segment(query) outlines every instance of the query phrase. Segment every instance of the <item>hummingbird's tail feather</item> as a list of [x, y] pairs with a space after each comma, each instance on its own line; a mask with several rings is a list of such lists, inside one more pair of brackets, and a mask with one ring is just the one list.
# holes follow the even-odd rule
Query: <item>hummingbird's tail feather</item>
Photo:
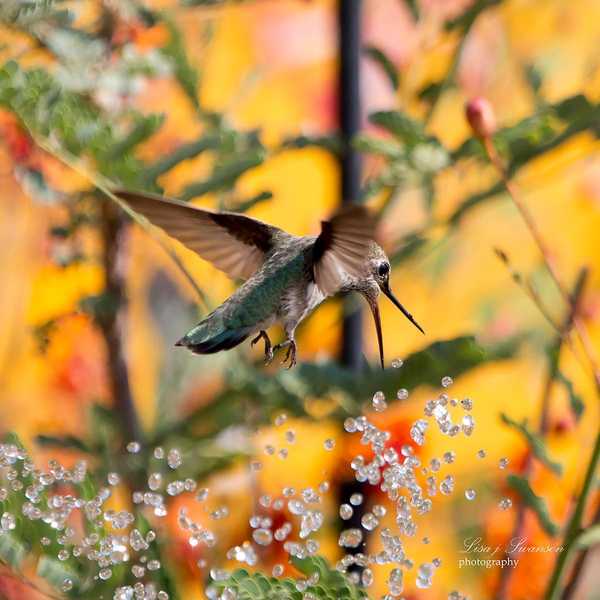
[[198, 354], [210, 354], [230, 349], [238, 345], [246, 339], [253, 331], [251, 328], [227, 329], [222, 329], [217, 332], [211, 332], [209, 327], [203, 322], [193, 329], [178, 341], [175, 345], [187, 347], [192, 352]]

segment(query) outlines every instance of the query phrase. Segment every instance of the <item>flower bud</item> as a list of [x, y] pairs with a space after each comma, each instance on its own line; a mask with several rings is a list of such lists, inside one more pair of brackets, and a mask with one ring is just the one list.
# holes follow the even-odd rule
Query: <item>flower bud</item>
[[494, 112], [492, 107], [488, 100], [482, 97], [477, 97], [467, 102], [465, 109], [466, 118], [476, 136], [482, 138], [491, 136], [496, 130], [496, 121]]

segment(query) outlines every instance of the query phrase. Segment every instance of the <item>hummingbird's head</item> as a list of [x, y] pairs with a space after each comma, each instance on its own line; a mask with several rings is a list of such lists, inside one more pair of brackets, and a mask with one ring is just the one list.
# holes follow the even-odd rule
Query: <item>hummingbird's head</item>
[[360, 292], [366, 299], [371, 309], [374, 319], [378, 340], [380, 357], [382, 368], [384, 367], [383, 343], [382, 336], [381, 322], [378, 303], [378, 299], [381, 293], [388, 297], [393, 304], [402, 312], [409, 321], [423, 333], [425, 332], [412, 316], [404, 307], [394, 295], [390, 286], [391, 267], [389, 259], [381, 247], [374, 242], [372, 242], [366, 265], [365, 277], [354, 285], [354, 290]]

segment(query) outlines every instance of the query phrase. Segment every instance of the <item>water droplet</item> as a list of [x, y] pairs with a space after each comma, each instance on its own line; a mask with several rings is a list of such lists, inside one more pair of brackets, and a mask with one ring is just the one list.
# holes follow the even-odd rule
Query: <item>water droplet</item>
[[476, 495], [476, 491], [473, 489], [468, 489], [466, 490], [465, 491], [465, 496], [467, 500], [471, 501], [475, 499]]
[[3, 532], [7, 532], [16, 529], [16, 519], [12, 514], [8, 512], [4, 512], [0, 520], [0, 530]]
[[162, 475], [157, 472], [150, 474], [148, 478], [148, 486], [150, 490], [155, 491], [161, 487], [162, 483]]
[[398, 358], [396, 358], [392, 360], [391, 364], [392, 368], [397, 368], [395, 369], [402, 367], [403, 363], [403, 360]]
[[439, 488], [441, 493], [445, 495], [449, 495], [453, 492], [454, 486], [454, 477], [451, 475], [449, 475], [444, 478], [440, 484]]
[[372, 513], [368, 512], [362, 516], [361, 520], [361, 524], [365, 530], [371, 531], [375, 529], [379, 524], [378, 519]]
[[109, 568], [104, 568], [100, 570], [98, 576], [99, 574], [100, 579], [105, 580], [109, 580], [112, 575], [112, 570]]
[[132, 441], [127, 444], [126, 448], [129, 453], [139, 453], [141, 449], [141, 445], [138, 441]]
[[284, 574], [284, 569], [283, 565], [279, 564], [275, 564], [273, 567], [272, 571], [272, 575], [275, 577], [279, 577]]
[[273, 536], [272, 532], [268, 529], [260, 528], [253, 531], [252, 536], [256, 543], [262, 546], [268, 546], [273, 541]]
[[342, 547], [356, 548], [361, 544], [363, 539], [363, 535], [362, 530], [356, 528], [353, 528], [342, 531], [339, 537], [338, 545]]
[[325, 450], [330, 451], [335, 447], [335, 440], [331, 439], [333, 438], [329, 438], [324, 441], [324, 446]]
[[275, 418], [274, 423], [276, 426], [280, 426], [284, 424], [287, 420], [287, 415], [284, 413], [282, 413]]
[[354, 506], [358, 506], [362, 504], [363, 500], [363, 495], [359, 493], [353, 493], [350, 497], [350, 503]]
[[112, 472], [107, 474], [107, 480], [110, 485], [118, 485], [120, 482], [120, 477], [118, 473]]
[[464, 410], [468, 411], [472, 410], [473, 404], [472, 400], [468, 398], [464, 398], [466, 399], [461, 400], [461, 406], [462, 406]]
[[486, 457], [486, 451], [483, 449], [479, 449], [477, 453], [477, 456], [482, 459]]
[[409, 391], [405, 388], [400, 388], [397, 392], [397, 399], [403, 401], [401, 400], [406, 400], [409, 396]]
[[167, 461], [168, 465], [171, 469], [177, 469], [182, 463], [182, 458], [181, 454], [179, 450], [175, 448], [169, 450], [167, 457]]
[[215, 581], [223, 581], [229, 578], [229, 574], [226, 570], [217, 568], [212, 568], [210, 571], [210, 577]]
[[456, 455], [454, 451], [448, 451], [443, 455], [443, 459], [446, 464], [451, 464], [454, 462]]
[[294, 431], [294, 430], [289, 429], [291, 430], [287, 430], [285, 434], [285, 438], [288, 443], [294, 443], [296, 440], [296, 435]]
[[373, 571], [369, 568], [365, 568], [362, 573], [361, 578], [361, 584], [365, 587], [369, 587], [373, 584], [374, 578]]
[[155, 459], [161, 460], [163, 459], [165, 455], [164, 450], [162, 447], [156, 447], [153, 452], [153, 455]]
[[346, 520], [350, 519], [352, 517], [353, 513], [353, 507], [348, 504], [344, 503], [340, 505], [339, 510], [339, 514], [341, 519]]
[[501, 457], [499, 461], [499, 467], [500, 469], [504, 469], [508, 466], [509, 462], [509, 459], [505, 457]]
[[346, 432], [352, 433], [357, 431], [357, 427], [356, 420], [353, 418], [349, 417], [345, 419], [344, 424], [344, 428]]
[[73, 580], [69, 578], [67, 578], [63, 580], [61, 587], [61, 591], [66, 592], [70, 591], [73, 587]]
[[372, 399], [372, 405], [375, 412], [382, 412], [387, 409], [387, 404], [385, 399], [385, 395], [381, 391], [377, 391], [374, 395]]
[[508, 498], [502, 498], [499, 503], [499, 507], [503, 510], [508, 510], [512, 505], [512, 501]]
[[442, 386], [445, 388], [446, 388], [450, 387], [453, 383], [453, 379], [449, 376], [444, 376], [441, 381]]
[[469, 437], [472, 433], [475, 425], [473, 417], [470, 415], [465, 415], [462, 419], [461, 425], [463, 433]]

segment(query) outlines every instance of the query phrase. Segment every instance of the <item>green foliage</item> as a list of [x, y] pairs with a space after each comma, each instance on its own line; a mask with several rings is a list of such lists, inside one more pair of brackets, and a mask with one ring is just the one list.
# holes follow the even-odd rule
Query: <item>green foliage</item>
[[[255, 406], [254, 426], [271, 422], [273, 416], [283, 411], [298, 416], [307, 416], [305, 399], [309, 397], [335, 397], [339, 405], [331, 412], [330, 418], [341, 419], [359, 414], [362, 404], [379, 389], [393, 402], [398, 388], [412, 389], [420, 385], [438, 386], [443, 376], [450, 374], [456, 377], [489, 361], [503, 360], [513, 356], [520, 344], [520, 339], [509, 340], [506, 344], [484, 349], [470, 335], [445, 341], [435, 342], [405, 358], [402, 369], [370, 370], [355, 374], [333, 363], [300, 363], [292, 370], [280, 370], [270, 373], [241, 361], [234, 363], [226, 370], [223, 389], [215, 394], [212, 401], [191, 412], [175, 423], [164, 422], [160, 424], [153, 443], [158, 444], [174, 438], [180, 444], [188, 440], [199, 448], [225, 429], [239, 423], [239, 415], [247, 412], [249, 406]], [[222, 451], [214, 456], [213, 469], [228, 465], [228, 455]], [[205, 458], [210, 455], [209, 445], [204, 454]]]
[[398, 89], [400, 83], [399, 74], [394, 64], [388, 56], [380, 49], [374, 46], [366, 46], [364, 50], [365, 55], [371, 59], [376, 64], [380, 67], [386, 76], [391, 86], [394, 90]]
[[524, 505], [531, 509], [536, 515], [542, 527], [547, 534], [552, 537], [556, 536], [559, 530], [557, 526], [550, 517], [546, 503], [543, 498], [535, 494], [530, 485], [529, 481], [525, 478], [511, 473], [507, 478], [507, 482], [512, 489], [518, 493]]
[[236, 593], [239, 600], [302, 600], [305, 594], [312, 594], [317, 600], [362, 600], [368, 598], [365, 592], [351, 582], [340, 573], [332, 569], [322, 557], [315, 556], [302, 559], [293, 559], [293, 565], [307, 577], [318, 575], [318, 582], [314, 584], [308, 584], [303, 593], [296, 588], [296, 581], [291, 578], [278, 579], [266, 576], [261, 573], [250, 573], [243, 569], [236, 570], [225, 580], [216, 582], [212, 585], [220, 592], [227, 588]]
[[589, 527], [579, 534], [575, 541], [575, 547], [581, 549], [587, 549], [600, 544], [600, 524], [596, 524]]
[[577, 422], [581, 417], [584, 411], [585, 407], [584, 403], [581, 397], [576, 391], [573, 384], [562, 372], [558, 372], [556, 378], [566, 389], [569, 401], [570, 408]]
[[502, 412], [501, 415], [501, 420], [507, 425], [519, 432], [525, 440], [530, 450], [536, 458], [557, 475], [561, 475], [563, 470], [562, 465], [554, 461], [550, 458], [545, 444], [542, 438], [538, 435], [530, 430], [526, 421], [519, 423], [515, 421]]
[[162, 50], [163, 54], [172, 62], [176, 78], [190, 101], [197, 110], [201, 111], [198, 95], [199, 75], [197, 71], [190, 62], [183, 42], [183, 38], [181, 33], [172, 20], [166, 20], [170, 35], [169, 43]]

